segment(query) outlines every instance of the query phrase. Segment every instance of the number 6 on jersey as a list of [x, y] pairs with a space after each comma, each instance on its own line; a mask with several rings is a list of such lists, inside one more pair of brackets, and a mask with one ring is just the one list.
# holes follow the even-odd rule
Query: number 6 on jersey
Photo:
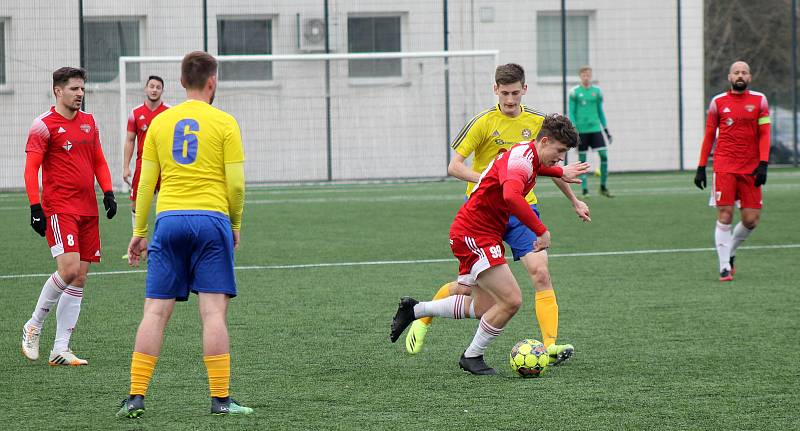
[[197, 135], [191, 132], [199, 132], [199, 125], [197, 121], [193, 119], [181, 119], [175, 126], [173, 138], [173, 149], [172, 153], [175, 161], [180, 164], [189, 164], [194, 162], [197, 156], [198, 142]]

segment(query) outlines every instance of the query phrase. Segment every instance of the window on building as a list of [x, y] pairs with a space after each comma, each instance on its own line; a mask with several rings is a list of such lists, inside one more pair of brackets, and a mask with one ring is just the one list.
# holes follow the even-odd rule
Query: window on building
[[[272, 54], [272, 23], [270, 19], [238, 19], [227, 18], [218, 20], [217, 24], [218, 34], [218, 55], [233, 55]], [[221, 62], [219, 66], [219, 79], [228, 81], [237, 80], [273, 80], [272, 61], [250, 61], [248, 62]]]
[[[401, 16], [383, 16], [381, 17], [348, 17], [348, 51], [352, 53], [393, 52], [401, 52]], [[349, 60], [349, 76], [354, 78], [371, 77], [397, 77], [402, 76], [402, 59], [375, 59], [373, 60]]]
[[[135, 19], [86, 19], [84, 23], [84, 51], [86, 68], [89, 72], [89, 82], [111, 82], [119, 79], [119, 67], [118, 60], [120, 56], [140, 56], [140, 22]], [[126, 70], [126, 81], [131, 82], [140, 82], [139, 64], [129, 63]]]
[[6, 84], [6, 78], [5, 55], [5, 22], [0, 18], [0, 85]]
[[[562, 70], [561, 15], [541, 14], [537, 18], [537, 72], [539, 77], [561, 76]], [[578, 69], [583, 65], [589, 64], [589, 15], [567, 15], [566, 20], [567, 47], [567, 76], [575, 77], [578, 73]]]

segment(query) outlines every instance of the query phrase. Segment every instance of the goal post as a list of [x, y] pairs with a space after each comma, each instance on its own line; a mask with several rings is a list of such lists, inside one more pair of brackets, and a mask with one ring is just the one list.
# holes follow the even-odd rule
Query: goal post
[[[214, 104], [237, 118], [241, 128], [246, 156], [246, 180], [251, 183], [444, 177], [450, 152], [447, 136], [454, 136], [471, 116], [494, 103], [490, 90], [499, 56], [498, 50], [455, 51], [215, 56], [220, 63], [218, 90]], [[164, 102], [177, 104], [186, 97], [179, 83], [181, 56], [121, 56], [119, 60], [119, 123], [120, 148], [124, 148], [129, 113], [143, 96], [143, 81], [150, 75], [161, 75], [165, 81]], [[446, 74], [449, 78], [449, 91], [445, 91]]]

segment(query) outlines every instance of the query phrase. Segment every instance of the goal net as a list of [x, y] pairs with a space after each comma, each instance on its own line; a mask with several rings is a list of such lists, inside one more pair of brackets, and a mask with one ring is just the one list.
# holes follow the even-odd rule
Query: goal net
[[[498, 51], [443, 51], [355, 54], [330, 54], [219, 56], [219, 82], [214, 105], [234, 116], [240, 125], [246, 156], [246, 179], [249, 184], [270, 183], [395, 179], [444, 177], [450, 157], [449, 142], [474, 114], [496, 103], [491, 90]], [[111, 168], [122, 166], [122, 151], [128, 116], [133, 108], [144, 102], [144, 81], [151, 75], [159, 75], [165, 80], [164, 102], [174, 105], [186, 99], [179, 81], [181, 57], [121, 57], [119, 61], [119, 82], [123, 82], [118, 94], [102, 93], [92, 97], [108, 99], [98, 106], [118, 106], [115, 117], [99, 124], [118, 124], [120, 145], [104, 144]], [[114, 114], [93, 109], [97, 117]], [[115, 182], [121, 175], [114, 171]]]

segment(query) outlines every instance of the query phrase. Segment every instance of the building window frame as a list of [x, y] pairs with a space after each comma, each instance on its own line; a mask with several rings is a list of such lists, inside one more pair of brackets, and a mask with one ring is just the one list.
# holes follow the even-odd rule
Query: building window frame
[[[347, 53], [375, 52], [404, 52], [404, 36], [407, 32], [405, 27], [407, 21], [406, 14], [401, 12], [386, 12], [382, 13], [352, 13], [347, 15]], [[375, 84], [404, 82], [407, 66], [403, 58], [396, 59], [356, 60], [348, 60], [347, 67], [347, 75], [351, 83], [356, 85], [363, 84]], [[363, 19], [373, 20], [373, 31], [375, 27], [375, 20], [381, 20], [386, 25], [394, 25], [397, 30], [396, 41], [391, 41], [389, 49], [366, 51], [358, 47], [351, 38], [354, 32], [350, 24], [354, 21]], [[389, 70], [389, 73], [374, 73], [380, 69]], [[373, 73], [365, 74], [363, 70], [371, 68]], [[370, 44], [375, 45], [375, 33]], [[365, 68], [364, 64], [372, 64]], [[397, 20], [392, 24], [391, 20]]]
[[[537, 15], [536, 28], [536, 67], [537, 80], [544, 83], [551, 82], [561, 82], [561, 50], [560, 11], [539, 11]], [[591, 43], [595, 14], [591, 11], [569, 11], [566, 17], [566, 21], [568, 35], [567, 42], [567, 69], [566, 74], [569, 82], [578, 82], [578, 69], [584, 65], [591, 64], [592, 58], [592, 48]], [[555, 26], [558, 31], [548, 31], [542, 23], [543, 19], [552, 21], [546, 24], [549, 28], [553, 21], [557, 21]], [[576, 42], [575, 36], [581, 33], [585, 33], [585, 39]], [[549, 47], [550, 55], [542, 55], [545, 48]], [[550, 38], [542, 38], [543, 34], [548, 34]]]
[[[277, 17], [273, 15], [218, 15], [216, 19], [217, 31], [217, 56], [232, 55], [246, 55], [250, 54], [263, 55], [274, 54], [275, 32]], [[247, 62], [221, 62], [219, 66], [219, 75], [220, 83], [270, 83], [275, 81], [275, 64], [271, 61], [249, 61]], [[265, 53], [238, 53], [230, 51], [242, 51], [241, 47], [227, 47], [223, 37], [224, 27], [229, 23], [262, 22], [266, 23], [264, 31], [267, 45]], [[261, 76], [246, 76], [255, 73]], [[235, 75], [229, 79], [225, 76]]]
[[[95, 86], [101, 87], [111, 84], [119, 84], [119, 64], [118, 60], [120, 56], [141, 56], [144, 38], [143, 31], [144, 17], [134, 16], [85, 16], [84, 21], [84, 37], [85, 66], [88, 71], [88, 82]], [[91, 26], [96, 24], [101, 25], [116, 24], [118, 35], [127, 29], [134, 28], [136, 34], [127, 38], [119, 38], [119, 53], [109, 64], [98, 67], [95, 63], [101, 64], [109, 59], [96, 59], [92, 57], [98, 52], [97, 47], [91, 47], [90, 43], [96, 43], [97, 37], [91, 37]], [[141, 81], [140, 64], [136, 63], [128, 63], [126, 71], [126, 83], [135, 83]], [[124, 46], [129, 44], [133, 46]]]
[[8, 33], [10, 18], [6, 17], [0, 16], [0, 90], [6, 89], [9, 83], [8, 55]]

